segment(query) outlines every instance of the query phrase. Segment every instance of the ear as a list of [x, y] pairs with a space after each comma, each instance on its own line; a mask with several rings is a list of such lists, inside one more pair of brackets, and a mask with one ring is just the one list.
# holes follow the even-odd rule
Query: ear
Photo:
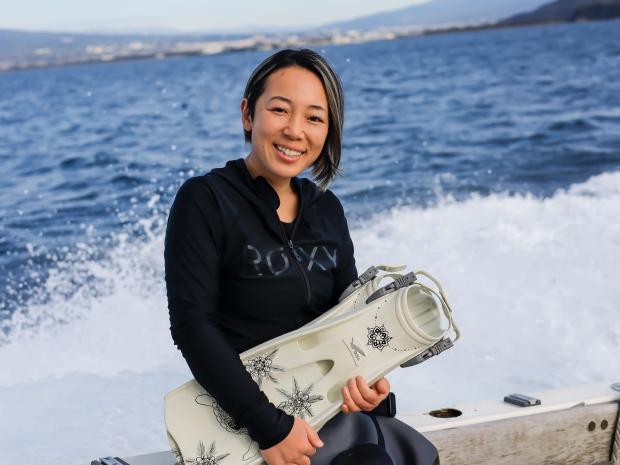
[[245, 131], [252, 131], [252, 122], [249, 111], [248, 99], [244, 97], [241, 101], [240, 105], [242, 124]]

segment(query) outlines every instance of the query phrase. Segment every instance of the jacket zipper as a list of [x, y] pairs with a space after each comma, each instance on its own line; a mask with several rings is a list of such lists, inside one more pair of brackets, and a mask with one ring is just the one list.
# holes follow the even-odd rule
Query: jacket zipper
[[280, 224], [284, 240], [287, 245], [296, 264], [303, 278], [305, 287], [306, 295], [306, 306], [309, 306], [311, 302], [311, 292], [309, 280], [304, 270], [302, 263], [302, 259], [294, 248], [292, 238], [296, 228], [295, 229], [296, 223], [293, 227], [291, 234], [291, 238], [287, 239], [285, 230], [281, 223]]

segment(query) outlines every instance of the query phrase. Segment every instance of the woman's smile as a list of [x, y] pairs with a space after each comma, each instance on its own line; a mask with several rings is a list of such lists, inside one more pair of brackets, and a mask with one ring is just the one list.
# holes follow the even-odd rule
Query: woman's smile
[[286, 161], [295, 161], [299, 159], [303, 155], [305, 151], [301, 150], [295, 150], [279, 144], [273, 144], [279, 156]]

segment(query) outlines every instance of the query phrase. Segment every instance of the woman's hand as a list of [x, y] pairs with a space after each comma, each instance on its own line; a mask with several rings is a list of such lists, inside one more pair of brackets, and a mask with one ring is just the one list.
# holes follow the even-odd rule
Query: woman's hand
[[263, 458], [268, 465], [288, 465], [292, 464], [299, 465], [310, 465], [310, 457], [316, 453], [316, 448], [324, 445], [317, 433], [310, 425], [301, 418], [295, 417], [293, 427], [284, 440], [268, 449], [260, 451]]
[[347, 385], [342, 387], [343, 403], [341, 408], [344, 413], [348, 413], [364, 411], [370, 411], [377, 407], [388, 395], [390, 391], [390, 386], [389, 381], [385, 378], [381, 378], [372, 386], [368, 386], [363, 377], [358, 376], [349, 380]]

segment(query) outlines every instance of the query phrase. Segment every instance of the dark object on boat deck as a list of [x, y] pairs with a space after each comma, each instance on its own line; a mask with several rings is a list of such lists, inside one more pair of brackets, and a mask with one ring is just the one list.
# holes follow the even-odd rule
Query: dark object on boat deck
[[504, 397], [504, 402], [512, 404], [517, 406], [524, 407], [528, 407], [537, 405], [541, 405], [540, 399], [521, 394], [511, 394]]
[[95, 460], [91, 461], [91, 465], [130, 465], [119, 457], [110, 457], [112, 456], [108, 457], [99, 458], [99, 460]]
[[462, 411], [452, 408], [444, 408], [442, 409], [434, 410], [430, 412], [429, 413], [430, 416], [437, 418], [454, 418], [458, 417], [462, 415]]

